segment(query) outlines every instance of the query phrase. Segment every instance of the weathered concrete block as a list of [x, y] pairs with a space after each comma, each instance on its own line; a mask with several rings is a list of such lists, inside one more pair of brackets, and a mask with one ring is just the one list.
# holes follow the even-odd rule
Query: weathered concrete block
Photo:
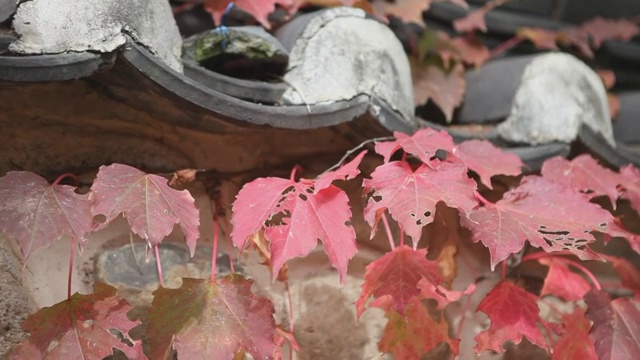
[[563, 53], [551, 53], [535, 57], [525, 69], [513, 102], [510, 115], [497, 129], [501, 137], [509, 141], [536, 145], [558, 141], [568, 143], [576, 139], [581, 126], [588, 126], [595, 132], [602, 135], [611, 146], [615, 147], [606, 91], [598, 75], [584, 63], [571, 55]]
[[167, 0], [129, 0], [125, 1], [81, 0], [33, 0], [20, 4], [12, 24], [20, 38], [10, 46], [10, 51], [26, 54], [35, 54], [91, 51], [110, 52], [126, 43], [127, 35], [149, 49], [175, 70], [182, 71], [181, 56], [181, 37]]

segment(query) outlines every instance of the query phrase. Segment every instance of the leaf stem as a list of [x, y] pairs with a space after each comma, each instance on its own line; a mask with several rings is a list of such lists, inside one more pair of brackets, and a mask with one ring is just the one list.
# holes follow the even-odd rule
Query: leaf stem
[[58, 185], [60, 181], [61, 181], [66, 178], [72, 178], [74, 181], [74, 183], [77, 187], [79, 183], [79, 181], [78, 177], [74, 174], [70, 173], [64, 173], [56, 178], [56, 179], [53, 183], [53, 185]]
[[295, 178], [297, 170], [298, 171], [303, 171], [303, 168], [299, 165], [295, 165], [291, 171], [290, 178], [291, 181], [294, 182], [295, 182]]
[[470, 307], [473, 294], [469, 294], [464, 304], [460, 321], [458, 325], [458, 329], [457, 331], [456, 338], [460, 339], [462, 334], [462, 330]]
[[506, 260], [503, 260], [501, 263], [501, 276], [502, 280], [505, 280], [506, 278], [507, 268], [507, 264]]
[[400, 244], [401, 246], [405, 245], [405, 234], [403, 226], [399, 224], [400, 230]]
[[483, 205], [487, 206], [488, 205], [493, 205], [493, 203], [492, 203], [482, 196], [478, 191], [474, 191], [474, 195], [478, 201], [479, 200]]
[[156, 261], [157, 271], [159, 278], [159, 283], [161, 287], [165, 287], [162, 270], [160, 258], [159, 253], [159, 249], [157, 244], [154, 244], [153, 246], [155, 254]]
[[387, 217], [386, 218], [386, 213], [383, 213], [381, 217], [385, 228], [386, 233], [390, 246], [392, 250], [395, 249], [395, 246], [393, 238]]
[[[217, 258], [218, 248], [219, 236], [217, 207], [214, 201], [213, 206], [214, 213], [213, 220], [214, 232], [212, 248], [212, 258], [211, 279], [210, 277], [211, 282], [215, 282], [216, 278], [217, 266]], [[233, 262], [230, 260], [231, 264]]]
[[69, 271], [68, 278], [67, 299], [70, 299], [71, 295], [72, 281], [73, 267], [75, 255], [75, 250], [77, 241], [76, 237], [72, 236], [72, 239], [70, 252]]
[[561, 257], [559, 256], [574, 256], [574, 254], [568, 251], [562, 251], [558, 252], [552, 253], [539, 252], [531, 254], [526, 255], [522, 260], [522, 262], [541, 259], [542, 258], [551, 257], [555, 259], [573, 267], [582, 272], [591, 282], [596, 290], [601, 290], [602, 286], [601, 285], [593, 273], [581, 264], [573, 260]]
[[[289, 331], [293, 336], [294, 330], [294, 314], [292, 298], [288, 279], [287, 278], [284, 282], [285, 286], [285, 290], [287, 294], [288, 301], [289, 319]], [[293, 359], [293, 344], [290, 344], [289, 351], [289, 359]]]

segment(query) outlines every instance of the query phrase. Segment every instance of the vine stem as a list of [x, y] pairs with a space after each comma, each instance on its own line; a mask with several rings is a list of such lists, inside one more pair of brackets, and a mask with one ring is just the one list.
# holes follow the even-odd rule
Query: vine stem
[[386, 233], [390, 246], [392, 250], [395, 249], [395, 245], [393, 239], [393, 238], [389, 224], [388, 220], [385, 213], [382, 214], [382, 219]]
[[71, 295], [72, 281], [73, 267], [75, 255], [75, 251], [77, 240], [75, 236], [72, 236], [72, 239], [70, 252], [69, 271], [68, 278], [67, 299], [70, 299]]
[[573, 267], [582, 272], [591, 282], [596, 290], [601, 290], [602, 286], [601, 285], [593, 273], [581, 264], [573, 260], [560, 257], [560, 255], [575, 255], [568, 251], [562, 251], [555, 253], [550, 253], [540, 252], [526, 255], [522, 260], [523, 262], [528, 261], [537, 260], [543, 258], [551, 257], [555, 259]]
[[492, 49], [489, 54], [489, 59], [493, 59], [498, 56], [516, 46], [526, 39], [519, 35], [517, 35], [503, 42]]
[[160, 258], [159, 253], [159, 248], [157, 244], [154, 244], [153, 248], [155, 253], [157, 270], [159, 278], [159, 283], [161, 287], [165, 287], [162, 270]]
[[79, 184], [79, 180], [77, 176], [75, 174], [69, 173], [64, 173], [56, 178], [56, 179], [53, 183], [53, 185], [58, 185], [60, 181], [61, 181], [66, 178], [71, 178], [74, 180], [74, 184], [77, 186]]
[[366, 145], [373, 142], [387, 141], [395, 139], [391, 135], [386, 137], [380, 137], [366, 140], [362, 142], [353, 148], [347, 151], [341, 159], [335, 164], [327, 169], [315, 178], [318, 178], [325, 174], [338, 168], [352, 155]]

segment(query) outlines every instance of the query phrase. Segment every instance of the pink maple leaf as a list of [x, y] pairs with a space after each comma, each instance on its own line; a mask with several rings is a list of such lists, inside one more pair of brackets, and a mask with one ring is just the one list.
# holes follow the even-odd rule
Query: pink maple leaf
[[154, 359], [166, 359], [172, 347], [176, 350], [179, 359], [231, 359], [243, 350], [252, 355], [254, 359], [272, 359], [276, 351], [275, 340], [276, 330], [273, 304], [267, 299], [258, 297], [251, 292], [252, 280], [248, 280], [238, 275], [230, 275], [217, 282], [199, 279], [183, 279], [183, 285], [177, 289], [160, 288], [154, 292], [154, 299], [148, 315], [148, 332], [150, 340], [150, 356]]
[[7, 235], [15, 239], [25, 262], [36, 249], [49, 247], [54, 241], [66, 235], [77, 238], [82, 245], [85, 241], [84, 235], [91, 230], [93, 223], [90, 209], [92, 204], [87, 195], [76, 194], [74, 187], [65, 185], [50, 185], [44, 178], [29, 172], [10, 172], [0, 179], [0, 230]]
[[199, 234], [199, 213], [194, 200], [187, 190], [180, 191], [173, 189], [167, 185], [167, 179], [159, 176], [145, 173], [133, 167], [121, 164], [115, 164], [108, 166], [101, 166], [96, 178], [91, 188], [90, 198], [94, 201], [91, 210], [93, 215], [105, 215], [106, 221], [97, 228], [102, 228], [122, 213], [127, 220], [133, 232], [153, 245], [157, 245], [172, 232], [175, 223], [179, 223], [182, 230], [185, 235], [187, 245], [193, 255]]
[[468, 217], [461, 217], [461, 223], [472, 231], [472, 240], [476, 242], [480, 241], [490, 250], [492, 270], [496, 264], [522, 249], [525, 241], [548, 252], [569, 250], [582, 259], [598, 259], [586, 245], [596, 240], [591, 231], [606, 232], [613, 218], [609, 212], [589, 201], [587, 196], [565, 186], [557, 184], [538, 176], [526, 176], [522, 181], [519, 187], [504, 194], [503, 199], [494, 204], [488, 204], [470, 213]]
[[622, 186], [624, 190], [622, 197], [629, 200], [632, 206], [636, 211], [640, 213], [640, 170], [636, 168], [631, 165], [628, 165], [620, 170], [620, 174], [622, 175]]
[[544, 162], [541, 172], [542, 176], [554, 182], [568, 186], [578, 191], [587, 193], [592, 197], [604, 195], [608, 196], [615, 210], [617, 197], [620, 195], [618, 188], [622, 180], [620, 175], [599, 165], [597, 161], [588, 154], [583, 154], [570, 161], [560, 156], [549, 159]]
[[549, 270], [544, 282], [544, 284], [540, 294], [541, 296], [550, 294], [558, 296], [567, 301], [577, 301], [583, 298], [584, 296], [591, 288], [590, 284], [583, 278], [569, 269], [565, 262], [560, 259], [554, 258], [544, 258], [537, 261], [543, 264], [549, 266]]
[[586, 294], [584, 300], [588, 307], [586, 317], [594, 323], [590, 333], [591, 340], [595, 343], [595, 350], [599, 359], [636, 359], [640, 358], [640, 311], [635, 303], [626, 298], [619, 298], [612, 301], [607, 293], [600, 291], [593, 290]]
[[521, 342], [524, 335], [531, 343], [545, 349], [549, 348], [537, 325], [543, 323], [539, 316], [539, 309], [537, 305], [535, 296], [525, 291], [509, 281], [504, 280], [488, 293], [478, 306], [477, 310], [486, 313], [491, 321], [489, 329], [478, 334], [475, 338], [477, 343], [476, 348], [477, 353], [487, 350], [492, 350], [498, 352], [504, 352], [502, 345], [504, 341], [511, 340], [517, 345]]
[[[100, 283], [96, 283], [94, 292], [88, 295], [74, 294], [70, 298], [52, 306], [43, 308], [29, 317], [23, 324], [24, 329], [30, 332], [30, 337], [26, 342], [16, 347], [11, 355], [11, 360], [32, 359], [102, 359], [112, 354], [114, 348], [121, 350], [129, 359], [147, 359], [143, 353], [141, 341], [131, 339], [127, 333], [140, 322], [132, 322], [127, 317], [127, 313], [132, 307], [124, 300], [116, 297], [116, 288]], [[122, 341], [111, 331], [121, 334]]]
[[437, 150], [441, 150], [451, 152], [455, 145], [451, 136], [444, 130], [440, 131], [429, 128], [425, 128], [416, 131], [412, 136], [401, 132], [394, 132], [394, 136], [395, 140], [391, 141], [379, 142], [375, 143], [375, 151], [384, 157], [384, 162], [389, 162], [390, 158], [396, 151], [401, 149], [408, 153], [413, 155], [425, 163], [429, 163], [431, 159], [436, 153]]
[[438, 264], [426, 258], [426, 249], [415, 250], [402, 244], [367, 266], [361, 294], [356, 302], [357, 316], [360, 317], [365, 310], [365, 302], [372, 296], [376, 299], [387, 297], [390, 307], [395, 311], [403, 313], [404, 309], [411, 298], [418, 296], [421, 292], [417, 285], [420, 280], [425, 279], [431, 283], [440, 284], [441, 280]]
[[485, 140], [469, 140], [457, 145], [451, 152], [466, 165], [470, 169], [476, 172], [480, 177], [481, 182], [491, 189], [491, 177], [497, 175], [517, 176], [521, 173], [521, 169], [524, 165], [521, 159], [515, 154], [506, 152]]
[[430, 162], [430, 166], [422, 165], [414, 172], [406, 162], [389, 162], [378, 167], [371, 175], [371, 179], [364, 179], [364, 194], [373, 192], [364, 211], [365, 219], [372, 228], [372, 236], [374, 235], [378, 221], [387, 209], [391, 215], [403, 228], [412, 239], [415, 248], [421, 236], [422, 228], [433, 221], [437, 203], [441, 201], [450, 207], [462, 210], [465, 214], [470, 212], [477, 203], [474, 194], [476, 183], [467, 176], [467, 170], [464, 164], [441, 162], [436, 159]]
[[291, 258], [306, 256], [316, 245], [319, 239], [332, 264], [340, 273], [341, 283], [344, 282], [348, 262], [357, 251], [355, 240], [355, 231], [351, 223], [351, 211], [348, 204], [348, 197], [344, 191], [331, 184], [333, 180], [354, 178], [359, 172], [357, 166], [364, 155], [363, 153], [339, 169], [321, 176], [316, 180], [302, 179], [299, 183], [291, 179], [271, 178], [260, 178], [244, 185], [238, 194], [232, 208], [232, 222], [234, 226], [231, 235], [234, 245], [241, 249], [245, 247], [249, 237], [264, 228], [266, 238], [270, 243], [273, 275], [277, 274], [284, 263]]

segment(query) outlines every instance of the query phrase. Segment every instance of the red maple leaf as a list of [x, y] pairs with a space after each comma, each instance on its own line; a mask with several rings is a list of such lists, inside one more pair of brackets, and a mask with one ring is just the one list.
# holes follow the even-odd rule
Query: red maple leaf
[[406, 22], [412, 22], [418, 24], [423, 24], [422, 13], [427, 10], [433, 2], [442, 1], [447, 1], [466, 8], [468, 6], [465, 0], [406, 0], [391, 2], [384, 0], [377, 0], [372, 3], [374, 12], [379, 18], [383, 19], [388, 15], [396, 16]]
[[469, 32], [477, 30], [484, 32], [488, 31], [487, 30], [485, 19], [487, 13], [494, 8], [503, 4], [509, 0], [492, 0], [487, 2], [479, 9], [473, 11], [469, 13], [464, 17], [453, 22], [454, 27], [457, 32]]
[[444, 69], [450, 69], [453, 63], [452, 60], [469, 65], [480, 66], [486, 62], [490, 57], [489, 50], [475, 34], [468, 34], [452, 38], [445, 32], [426, 29], [418, 44], [418, 59], [424, 60], [429, 58], [428, 55], [437, 53], [442, 61]]
[[[132, 308], [125, 300], [115, 297], [116, 289], [105, 284], [96, 283], [94, 292], [89, 295], [74, 294], [70, 298], [50, 307], [43, 308], [29, 317], [23, 324], [23, 328], [31, 333], [28, 341], [16, 347], [11, 355], [11, 360], [26, 359], [102, 359], [112, 354], [114, 348], [124, 352], [129, 359], [147, 359], [142, 350], [141, 342], [133, 340], [128, 336], [128, 332], [140, 323], [128, 320], [126, 314]], [[120, 333], [124, 341], [119, 340], [112, 332]]]
[[543, 165], [541, 172], [542, 176], [554, 182], [568, 186], [578, 191], [587, 193], [592, 197], [604, 195], [608, 196], [615, 210], [616, 201], [620, 193], [617, 186], [621, 184], [621, 176], [614, 172], [599, 165], [597, 161], [588, 154], [584, 154], [575, 158], [571, 161], [559, 156], [546, 160]]
[[130, 166], [119, 164], [114, 164], [109, 166], [101, 166], [91, 189], [90, 197], [94, 202], [91, 209], [93, 215], [105, 215], [106, 221], [98, 228], [102, 228], [122, 213], [128, 221], [132, 231], [153, 245], [157, 245], [172, 232], [175, 223], [179, 223], [182, 230], [185, 235], [187, 245], [193, 255], [199, 234], [199, 212], [195, 205], [195, 201], [187, 190], [178, 191], [169, 187], [165, 178], [156, 175], [148, 174]]
[[605, 40], [614, 40], [628, 41], [632, 38], [640, 33], [640, 28], [634, 21], [626, 19], [608, 19], [598, 16], [578, 26], [580, 31], [592, 40], [594, 49], [598, 49]]
[[577, 307], [573, 312], [562, 316], [565, 332], [563, 336], [553, 345], [552, 360], [576, 359], [587, 360], [597, 360], [594, 345], [589, 336], [589, 331], [592, 326], [589, 320], [585, 318], [585, 310], [581, 308]]
[[412, 70], [414, 101], [416, 105], [420, 105], [424, 104], [429, 100], [433, 101], [442, 111], [447, 121], [451, 121], [453, 116], [453, 110], [462, 103], [466, 86], [466, 82], [464, 74], [464, 66], [461, 64], [455, 64], [452, 69], [446, 70], [432, 64], [428, 65], [412, 63]]
[[91, 202], [86, 195], [75, 194], [75, 188], [67, 185], [50, 185], [44, 178], [29, 172], [10, 172], [0, 179], [0, 230], [7, 235], [15, 239], [22, 254], [25, 262], [36, 249], [48, 247], [56, 240], [65, 235], [72, 236], [79, 240], [81, 244], [85, 242], [84, 235], [91, 230], [93, 223], [90, 210]]
[[490, 53], [488, 49], [480, 39], [472, 34], [468, 34], [467, 36], [461, 36], [455, 37], [450, 40], [451, 45], [457, 54], [457, 58], [466, 64], [478, 67], [484, 64], [490, 57]]
[[390, 158], [397, 150], [401, 149], [410, 154], [414, 155], [424, 163], [428, 164], [435, 155], [437, 150], [442, 150], [448, 152], [452, 152], [455, 146], [452, 137], [444, 130], [440, 131], [429, 128], [418, 129], [412, 136], [401, 132], [394, 132], [394, 136], [395, 140], [391, 141], [377, 142], [375, 145], [375, 151], [383, 157], [385, 162], [389, 162]]
[[160, 288], [154, 292], [154, 298], [149, 312], [147, 332], [150, 338], [150, 356], [154, 359], [165, 359], [170, 353], [172, 348], [177, 351], [179, 359], [232, 359], [237, 353], [245, 351], [252, 355], [254, 359], [272, 359], [276, 350], [275, 343], [276, 325], [273, 317], [274, 309], [272, 303], [267, 299], [258, 297], [251, 292], [252, 281], [237, 275], [229, 275], [217, 283], [206, 280], [184, 278], [182, 287], [175, 289]]
[[531, 27], [524, 27], [518, 30], [518, 36], [525, 38], [533, 42], [536, 47], [543, 49], [554, 50], [558, 50], [556, 42], [557, 37], [557, 33], [548, 29]]
[[447, 323], [441, 319], [438, 321], [433, 320], [426, 308], [424, 307], [418, 298], [412, 297], [409, 301], [403, 313], [399, 313], [391, 308], [384, 308], [388, 322], [385, 327], [381, 340], [378, 344], [379, 350], [385, 352], [393, 354], [394, 359], [403, 360], [407, 360], [420, 359], [422, 354], [429, 352], [439, 344], [443, 342], [447, 343], [454, 355], [458, 355], [460, 339], [451, 339], [448, 334], [449, 330]]
[[591, 288], [590, 284], [579, 275], [571, 271], [562, 259], [556, 258], [545, 258], [538, 260], [542, 264], [549, 266], [549, 270], [544, 282], [540, 295], [542, 296], [551, 294], [552, 295], [558, 296], [567, 301], [577, 301], [583, 298], [584, 296]]
[[204, 0], [204, 9], [212, 15], [215, 23], [220, 26], [222, 17], [229, 4], [233, 2], [236, 7], [245, 11], [253, 16], [261, 25], [267, 29], [270, 29], [270, 23], [267, 16], [276, 9], [276, 4], [280, 5], [286, 8], [293, 5], [293, 0], [262, 0], [258, 1], [252, 0]]
[[640, 213], [640, 170], [636, 168], [631, 165], [628, 165], [620, 170], [620, 174], [622, 175], [622, 187], [624, 188], [624, 192], [622, 198], [628, 199], [635, 210]]
[[619, 298], [612, 301], [607, 293], [600, 291], [593, 290], [586, 294], [584, 299], [588, 307], [586, 317], [593, 322], [593, 327], [590, 333], [591, 339], [595, 344], [595, 349], [599, 359], [640, 359], [640, 312], [636, 304], [625, 298]]
[[423, 164], [414, 172], [406, 162], [394, 161], [379, 166], [371, 175], [371, 179], [364, 179], [364, 194], [373, 192], [364, 211], [365, 219], [372, 228], [372, 237], [375, 232], [378, 222], [384, 211], [388, 210], [392, 217], [402, 226], [404, 230], [412, 239], [415, 248], [421, 236], [422, 228], [433, 221], [437, 203], [441, 201], [450, 207], [459, 209], [468, 214], [477, 203], [474, 194], [476, 183], [467, 176], [467, 169], [463, 164], [442, 162], [436, 159], [430, 162], [430, 166]]
[[597, 69], [596, 71], [598, 75], [601, 79], [603, 83], [603, 84], [607, 90], [611, 90], [612, 89], [616, 82], [616, 78], [615, 74], [613, 70], [605, 69]]
[[348, 197], [344, 191], [331, 184], [334, 179], [352, 179], [360, 173], [357, 167], [365, 153], [361, 153], [354, 160], [335, 171], [324, 174], [315, 180], [302, 179], [299, 183], [289, 179], [271, 177], [258, 179], [244, 185], [238, 194], [232, 208], [232, 222], [234, 226], [231, 235], [234, 245], [243, 250], [249, 237], [260, 230], [265, 228], [265, 237], [270, 242], [272, 266], [274, 277], [289, 258], [306, 256], [317, 244], [317, 240], [322, 241], [324, 249], [333, 265], [340, 272], [341, 284], [345, 279], [348, 262], [357, 251], [355, 240], [355, 231], [351, 223], [351, 211], [348, 205]]
[[[377, 259], [367, 266], [361, 294], [356, 304], [358, 319], [365, 310], [365, 304], [371, 295], [377, 300], [386, 297], [386, 300], [379, 300], [390, 303], [389, 307], [394, 311], [402, 314], [410, 299], [420, 295], [421, 291], [418, 287], [418, 282], [424, 279], [439, 286], [442, 281], [437, 263], [426, 259], [426, 249], [414, 250], [407, 246], [403, 245], [396, 248]], [[370, 306], [376, 306], [375, 302]]]
[[557, 184], [538, 176], [528, 176], [523, 178], [519, 187], [504, 194], [502, 199], [494, 204], [488, 204], [470, 213], [468, 217], [461, 217], [462, 225], [472, 230], [472, 240], [476, 242], [481, 241], [489, 250], [491, 257], [491, 266], [493, 270], [496, 264], [522, 249], [525, 241], [548, 252], [569, 250], [582, 259], [593, 259], [597, 258], [588, 247], [588, 243], [595, 241], [592, 231], [606, 232], [613, 218], [609, 212], [589, 201], [587, 196], [562, 185]]
[[533, 344], [545, 349], [549, 348], [537, 325], [543, 323], [539, 316], [539, 309], [536, 303], [536, 297], [508, 281], [504, 280], [494, 287], [479, 304], [477, 310], [486, 313], [492, 322], [488, 330], [482, 332], [475, 337], [477, 344], [475, 349], [478, 354], [487, 349], [503, 353], [502, 343], [510, 339], [515, 345], [519, 344], [524, 336]]
[[515, 154], [506, 152], [487, 141], [483, 140], [471, 140], [460, 143], [451, 152], [466, 165], [470, 169], [477, 173], [480, 177], [481, 182], [491, 189], [491, 177], [497, 175], [517, 176], [521, 173], [521, 169], [524, 165], [521, 159]]

